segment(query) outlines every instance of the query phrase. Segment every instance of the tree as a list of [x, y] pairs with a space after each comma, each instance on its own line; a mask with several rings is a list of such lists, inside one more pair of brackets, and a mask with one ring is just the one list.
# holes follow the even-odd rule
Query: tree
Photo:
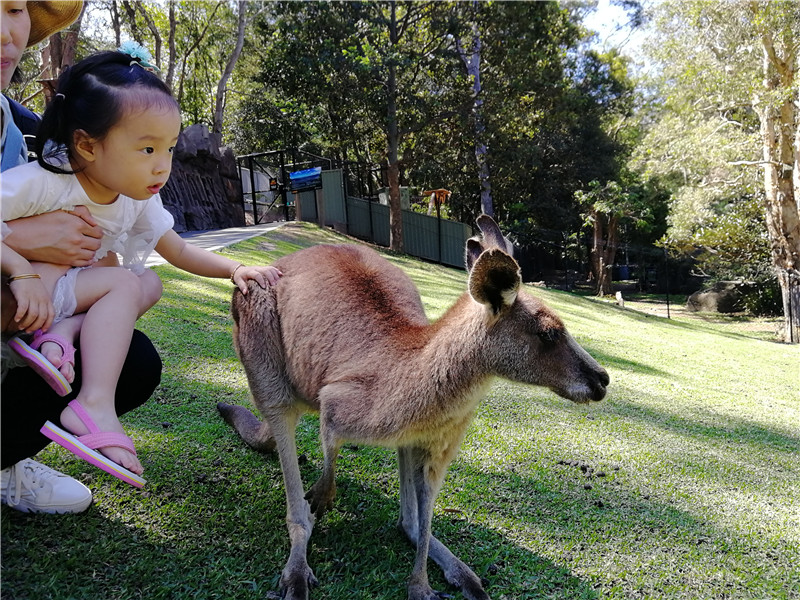
[[248, 5], [247, 1], [240, 0], [238, 3], [238, 11], [236, 43], [227, 62], [217, 87], [214, 116], [212, 128], [212, 132], [221, 136], [223, 127], [223, 117], [225, 101], [226, 86], [243, 48], [245, 31], [247, 20], [246, 14]]
[[590, 255], [591, 274], [595, 284], [596, 293], [601, 296], [613, 293], [611, 270], [616, 261], [617, 252], [620, 247], [620, 236], [621, 226], [626, 222], [632, 223], [634, 227], [640, 230], [647, 230], [657, 226], [653, 216], [657, 214], [658, 206], [664, 199], [663, 190], [652, 181], [646, 183], [642, 181], [633, 173], [625, 171], [618, 177], [622, 182], [614, 180], [601, 184], [596, 181], [590, 182], [587, 191], [580, 190], [576, 192], [576, 198], [584, 210], [585, 222], [592, 230], [592, 239]]
[[74, 63], [78, 44], [78, 37], [81, 23], [85, 10], [85, 6], [78, 19], [66, 29], [50, 36], [47, 44], [42, 51], [42, 71], [40, 75], [40, 80], [44, 89], [46, 98], [50, 99], [55, 92], [57, 79], [66, 67]]
[[[494, 216], [494, 211], [491, 193], [491, 184], [489, 175], [488, 152], [486, 137], [486, 129], [484, 121], [482, 92], [480, 76], [481, 50], [481, 35], [477, 19], [473, 17], [470, 42], [468, 46], [461, 40], [457, 40], [459, 54], [466, 67], [468, 77], [472, 82], [473, 102], [472, 113], [475, 137], [475, 154], [480, 184], [480, 200], [481, 212], [489, 216]], [[472, 0], [472, 10], [476, 13], [479, 7], [478, 0]]]
[[[800, 196], [800, 122], [797, 73], [800, 48], [800, 28], [796, 3], [782, 1], [768, 2], [739, 0], [722, 4], [703, 0], [657, 4], [654, 21], [657, 35], [650, 53], [663, 64], [666, 117], [684, 128], [725, 129], [733, 134], [736, 144], [749, 137], [752, 145], [738, 150], [734, 145], [721, 145], [729, 154], [725, 160], [709, 161], [698, 180], [730, 181], [729, 189], [739, 187], [739, 193], [717, 194], [698, 188], [693, 197], [707, 199], [702, 204], [708, 219], [716, 214], [714, 205], [748, 197], [746, 168], [760, 167], [763, 171], [761, 194], [773, 265], [782, 293], [786, 341], [800, 342], [800, 216], [797, 209]], [[705, 145], [686, 149], [690, 157], [707, 150]], [[648, 143], [647, 148], [656, 149], [656, 144]], [[671, 140], [681, 140], [680, 135], [673, 135]], [[760, 146], [760, 157], [755, 156]]]
[[284, 95], [305, 105], [304, 115], [316, 110], [321, 118], [319, 124], [331, 141], [348, 136], [340, 148], [349, 146], [355, 152], [360, 143], [353, 134], [374, 142], [370, 128], [381, 133], [383, 148], [368, 148], [368, 155], [378, 155], [386, 167], [389, 192], [391, 248], [402, 250], [402, 224], [399, 189], [404, 165], [404, 146], [416, 134], [433, 124], [440, 125], [470, 99], [452, 40], [454, 14], [449, 4], [437, 2], [392, 2], [349, 3], [276, 3], [272, 5], [274, 21], [262, 20], [259, 27], [276, 29], [271, 54], [264, 57], [261, 79]]

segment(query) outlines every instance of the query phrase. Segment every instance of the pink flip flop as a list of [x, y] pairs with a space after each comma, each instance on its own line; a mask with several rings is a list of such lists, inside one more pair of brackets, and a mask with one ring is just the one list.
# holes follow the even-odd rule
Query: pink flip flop
[[57, 334], [43, 334], [40, 330], [35, 333], [30, 344], [26, 343], [20, 336], [15, 336], [8, 342], [8, 346], [13, 350], [37, 373], [42, 377], [59, 396], [65, 396], [72, 391], [71, 385], [57, 367], [41, 354], [38, 350], [44, 342], [53, 342], [60, 346], [63, 352], [62, 363], [66, 362], [74, 365], [75, 347], [68, 341]]
[[95, 449], [112, 446], [123, 448], [136, 454], [133, 443], [129, 437], [123, 434], [114, 432], [102, 432], [85, 410], [77, 401], [73, 400], [68, 404], [75, 412], [91, 433], [80, 436], [75, 436], [51, 422], [47, 421], [40, 431], [44, 435], [82, 459], [127, 483], [139, 488], [143, 487], [147, 481], [129, 470], [114, 462]]

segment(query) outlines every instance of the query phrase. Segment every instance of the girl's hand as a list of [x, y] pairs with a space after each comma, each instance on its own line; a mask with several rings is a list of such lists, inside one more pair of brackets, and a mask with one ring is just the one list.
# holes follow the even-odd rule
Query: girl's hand
[[240, 290], [244, 294], [248, 294], [247, 280], [255, 280], [262, 288], [266, 288], [268, 284], [274, 286], [282, 275], [281, 271], [272, 266], [247, 266], [241, 265], [236, 267], [232, 273], [231, 278], [233, 282]]
[[21, 332], [31, 333], [39, 329], [46, 331], [51, 325], [55, 315], [54, 307], [49, 294], [40, 279], [21, 279], [10, 282], [9, 287], [16, 301], [17, 306], [14, 321]]

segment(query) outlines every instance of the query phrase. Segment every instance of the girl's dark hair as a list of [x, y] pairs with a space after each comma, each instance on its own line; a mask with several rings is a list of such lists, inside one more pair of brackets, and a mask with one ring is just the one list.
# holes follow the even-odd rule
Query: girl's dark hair
[[74, 173], [46, 160], [64, 153], [64, 147], [69, 158], [73, 157], [73, 133], [83, 129], [90, 138], [102, 139], [131, 106], [141, 107], [162, 106], [179, 107], [166, 84], [154, 73], [141, 65], [139, 60], [126, 53], [114, 51], [106, 51], [91, 56], [66, 69], [58, 79], [56, 93], [44, 112], [37, 136], [36, 149], [39, 164], [48, 171], [65, 174]]

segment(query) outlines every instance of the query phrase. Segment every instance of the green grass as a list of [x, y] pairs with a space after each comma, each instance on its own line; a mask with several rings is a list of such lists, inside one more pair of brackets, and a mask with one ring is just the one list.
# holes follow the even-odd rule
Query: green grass
[[[498, 381], [480, 407], [435, 506], [434, 532], [484, 579], [492, 599], [552, 598], [755, 599], [800, 598], [800, 348], [759, 339], [729, 322], [710, 322], [682, 316], [670, 320], [551, 290], [528, 288], [558, 311], [575, 337], [611, 372], [609, 396], [599, 404], [579, 407], [538, 388]], [[38, 459], [83, 480], [96, 494], [89, 512], [74, 516], [29, 516], [2, 508], [2, 596], [17, 599], [271, 598], [288, 551], [282, 478], [276, 457], [250, 452], [216, 414], [216, 401], [248, 404], [246, 381], [232, 349], [228, 311], [230, 283], [188, 276], [168, 266], [157, 268], [165, 283], [164, 299], [139, 322], [161, 351], [165, 364], [162, 383], [149, 404], [123, 419], [145, 465], [148, 486], [138, 491], [50, 446]], [[316, 525], [308, 559], [321, 583], [312, 599], [403, 599], [414, 552], [395, 528], [398, 490], [394, 453], [385, 449], [347, 446], [342, 451], [335, 508]], [[224, 251], [238, 261], [261, 264], [310, 244], [344, 239], [309, 225], [291, 225]], [[465, 288], [465, 273], [389, 254], [418, 283], [428, 315], [438, 317]], [[321, 463], [316, 417], [306, 417], [297, 430], [302, 474], [309, 486], [319, 474]], [[432, 564], [429, 570], [434, 587], [460, 598]]]

